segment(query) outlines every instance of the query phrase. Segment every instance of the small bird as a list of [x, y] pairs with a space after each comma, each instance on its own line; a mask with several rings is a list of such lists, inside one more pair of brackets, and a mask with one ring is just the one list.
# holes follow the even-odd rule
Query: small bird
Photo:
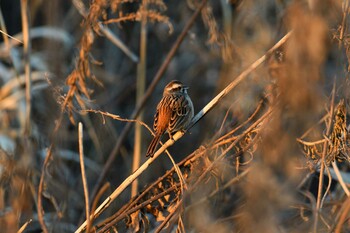
[[166, 131], [168, 132], [170, 137], [172, 138], [171, 134], [180, 130], [184, 129], [188, 126], [192, 119], [194, 114], [194, 109], [193, 104], [187, 92], [188, 87], [184, 85], [179, 81], [173, 80], [164, 87], [163, 96], [157, 107], [156, 113], [154, 117], [154, 122], [153, 126], [155, 133], [155, 135], [150, 144], [147, 151], [146, 156], [149, 157], [153, 157], [154, 154], [161, 137]]

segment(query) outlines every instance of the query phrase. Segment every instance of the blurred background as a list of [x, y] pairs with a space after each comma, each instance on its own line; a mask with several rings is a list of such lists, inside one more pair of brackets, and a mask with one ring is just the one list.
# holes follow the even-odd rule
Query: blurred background
[[[262, 111], [252, 122], [269, 109], [274, 109], [267, 122], [255, 126], [254, 151], [235, 149], [225, 152], [228, 158], [210, 172], [219, 180], [226, 181], [249, 169], [246, 180], [224, 189], [220, 196], [197, 208], [183, 219], [186, 232], [254, 232], [329, 232], [333, 232], [343, 215], [348, 216], [340, 206], [347, 198], [336, 181], [332, 183], [337, 193], [333, 195], [327, 188], [331, 177], [325, 175], [320, 184], [320, 167], [331, 167], [330, 162], [337, 160], [336, 143], [331, 136], [336, 124], [333, 114], [339, 102], [348, 103], [348, 61], [349, 55], [348, 24], [349, 4], [347, 0], [208, 0], [203, 8], [199, 0], [174, 1], [150, 0], [129, 1], [117, 0], [50, 0], [0, 0], [0, 24], [2, 37], [0, 43], [0, 225], [4, 232], [17, 232], [28, 220], [32, 220], [23, 232], [39, 232], [43, 231], [38, 214], [41, 205], [49, 232], [74, 232], [85, 217], [84, 197], [80, 171], [77, 122], [84, 124], [84, 150], [86, 173], [90, 194], [103, 183], [110, 182], [110, 187], [105, 197], [123, 182], [132, 172], [136, 157], [145, 162], [145, 151], [153, 136], [143, 126], [138, 134], [134, 123], [115, 153], [115, 148], [128, 123], [83, 110], [92, 109], [114, 114], [124, 118], [131, 118], [139, 100], [154, 78], [183, 30], [190, 21], [196, 10], [201, 9], [169, 63], [144, 106], [141, 120], [152, 128], [155, 110], [166, 84], [172, 80], [179, 80], [190, 87], [189, 91], [196, 113], [250, 65], [264, 54], [289, 31], [294, 31], [286, 43], [268, 56], [263, 64], [255, 69], [169, 150], [177, 163], [198, 149], [209, 149], [202, 155], [212, 162], [227, 146], [211, 150], [219, 138], [245, 122], [262, 101]], [[166, 155], [162, 155], [141, 175], [135, 195], [174, 166]], [[347, 110], [344, 106], [342, 134], [342, 172], [347, 173]], [[106, 215], [110, 215], [132, 199], [129, 186], [117, 200]], [[191, 195], [198, 200], [211, 190], [221, 187], [221, 183], [207, 182]], [[324, 134], [331, 140], [326, 150], [319, 144], [304, 142], [322, 140]], [[118, 232], [148, 232], [142, 226], [140, 231], [123, 228]], [[325, 163], [321, 151], [328, 151], [329, 163]], [[203, 162], [197, 170], [198, 175], [207, 168]], [[326, 195], [321, 205], [320, 189]], [[237, 131], [243, 135], [248, 126]], [[238, 135], [231, 134], [232, 140], [238, 140]], [[350, 226], [347, 222], [343, 227], [349, 230]], [[43, 199], [38, 208], [38, 197]], [[324, 210], [320, 217], [315, 212]], [[114, 153], [116, 159], [108, 160]], [[98, 181], [104, 171], [106, 175]]]

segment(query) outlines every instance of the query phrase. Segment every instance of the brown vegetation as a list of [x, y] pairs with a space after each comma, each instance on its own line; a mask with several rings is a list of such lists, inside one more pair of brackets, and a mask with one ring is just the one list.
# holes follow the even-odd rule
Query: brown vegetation
[[[264, 1], [252, 0], [222, 1], [206, 0], [171, 1], [153, 0], [83, 0], [22, 1], [0, 0], [0, 27], [2, 36], [0, 52], [0, 232], [217, 232], [350, 232], [350, 198], [350, 146], [348, 117], [350, 56], [349, 29], [349, 0], [268, 0]], [[152, 158], [146, 159], [145, 152], [152, 135], [153, 115], [165, 84], [176, 78], [187, 85], [197, 114], [186, 132], [178, 132], [170, 139], [163, 137], [164, 144]]]

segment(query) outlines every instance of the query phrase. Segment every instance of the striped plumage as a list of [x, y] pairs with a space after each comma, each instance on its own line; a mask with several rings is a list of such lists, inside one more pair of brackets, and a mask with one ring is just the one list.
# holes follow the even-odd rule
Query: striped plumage
[[146, 156], [153, 156], [158, 144], [161, 137], [166, 131], [170, 134], [186, 128], [190, 122], [194, 114], [194, 110], [192, 102], [190, 98], [187, 93], [188, 87], [184, 86], [180, 81], [175, 80], [168, 83], [164, 89], [163, 96], [157, 107], [156, 113], [154, 119], [154, 123], [153, 127], [155, 132], [155, 135], [149, 146], [147, 151]]

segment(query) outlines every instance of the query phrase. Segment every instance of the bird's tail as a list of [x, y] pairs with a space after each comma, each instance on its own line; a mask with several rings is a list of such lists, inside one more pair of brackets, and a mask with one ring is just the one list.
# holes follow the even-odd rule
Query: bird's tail
[[146, 157], [153, 157], [154, 154], [156, 149], [161, 137], [161, 134], [156, 134], [152, 140], [147, 150]]

